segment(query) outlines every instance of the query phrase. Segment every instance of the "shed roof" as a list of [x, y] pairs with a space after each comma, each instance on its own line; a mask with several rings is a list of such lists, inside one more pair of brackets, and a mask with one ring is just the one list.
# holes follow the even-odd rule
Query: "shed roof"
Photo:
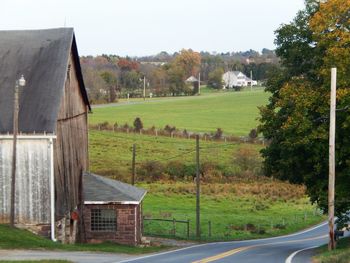
[[133, 204], [139, 204], [142, 200], [146, 194], [146, 190], [115, 180], [100, 176], [90, 173], [84, 173], [83, 178], [83, 184], [84, 200], [85, 204], [93, 203], [94, 204], [112, 203]]
[[0, 31], [0, 133], [12, 132], [13, 108], [14, 89], [16, 80], [23, 74], [26, 80], [26, 85], [21, 93], [20, 101], [19, 122], [19, 131], [25, 133], [42, 132], [55, 133], [56, 125], [61, 99], [63, 96], [70, 52], [72, 52], [77, 71], [76, 73], [79, 83], [82, 96], [86, 105], [90, 107], [82, 76], [78, 53], [73, 28], [56, 28], [58, 29], [32, 30]]

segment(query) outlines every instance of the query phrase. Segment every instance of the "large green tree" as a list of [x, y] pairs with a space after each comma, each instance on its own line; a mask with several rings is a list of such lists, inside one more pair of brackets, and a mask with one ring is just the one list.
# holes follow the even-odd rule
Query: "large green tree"
[[350, 47], [349, 43], [350, 0], [329, 0], [323, 3], [315, 0], [307, 0], [305, 9], [299, 12], [292, 23], [281, 26], [276, 32], [276, 53], [280, 58], [283, 67], [270, 77], [267, 90], [272, 94], [268, 105], [261, 108], [261, 123], [260, 130], [271, 143], [263, 151], [265, 174], [296, 183], [305, 183], [310, 199], [327, 212], [328, 170], [328, 151], [330, 67], [338, 67], [338, 84], [337, 101], [338, 107], [336, 129], [336, 214], [342, 219], [346, 218], [346, 213], [350, 207], [350, 119], [348, 107], [350, 100]]

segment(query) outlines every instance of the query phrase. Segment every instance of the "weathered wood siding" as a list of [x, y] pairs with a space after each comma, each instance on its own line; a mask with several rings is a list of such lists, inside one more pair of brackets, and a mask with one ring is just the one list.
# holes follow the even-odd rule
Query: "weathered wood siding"
[[64, 92], [61, 103], [57, 124], [57, 128], [56, 132], [57, 136], [54, 147], [55, 151], [55, 178], [56, 200], [56, 217], [59, 219], [69, 212], [73, 211], [79, 203], [79, 183], [81, 179], [82, 172], [88, 170], [88, 136], [87, 115], [88, 111], [81, 94], [76, 74], [76, 67], [72, 55], [71, 55], [68, 68]]
[[[49, 140], [45, 139], [19, 139], [17, 145], [17, 158], [16, 183], [15, 206], [15, 211], [16, 223], [43, 224], [48, 224], [50, 220], [50, 155]], [[12, 161], [13, 143], [13, 139], [0, 139], [0, 223], [8, 223], [10, 214], [11, 178]]]

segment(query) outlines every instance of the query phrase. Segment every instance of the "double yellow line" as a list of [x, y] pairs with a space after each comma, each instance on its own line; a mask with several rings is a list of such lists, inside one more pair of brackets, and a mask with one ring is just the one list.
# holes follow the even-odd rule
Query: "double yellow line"
[[223, 253], [218, 254], [214, 256], [208, 257], [191, 263], [205, 263], [212, 262], [217, 260], [222, 259], [226, 257], [231, 256], [240, 252], [242, 252], [252, 248], [254, 248], [272, 245], [282, 244], [291, 243], [295, 243], [320, 239], [327, 237], [329, 236], [327, 235], [321, 235], [323, 236], [318, 236], [304, 239], [287, 241], [281, 242], [270, 243], [257, 245], [247, 246], [233, 249]]

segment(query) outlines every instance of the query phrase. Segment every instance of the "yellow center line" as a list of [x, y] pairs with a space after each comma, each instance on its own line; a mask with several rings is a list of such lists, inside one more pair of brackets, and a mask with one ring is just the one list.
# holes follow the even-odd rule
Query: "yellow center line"
[[304, 239], [287, 241], [284, 241], [265, 244], [255, 245], [248, 246], [236, 248], [213, 256], [209, 257], [196, 261], [192, 262], [193, 263], [205, 263], [212, 262], [217, 260], [222, 259], [226, 257], [231, 256], [240, 252], [246, 251], [246, 250], [254, 248], [267, 246], [272, 245], [280, 244], [293, 243], [301, 242], [306, 241], [321, 239], [329, 236], [327, 235], [321, 235], [323, 236], [318, 236]]

